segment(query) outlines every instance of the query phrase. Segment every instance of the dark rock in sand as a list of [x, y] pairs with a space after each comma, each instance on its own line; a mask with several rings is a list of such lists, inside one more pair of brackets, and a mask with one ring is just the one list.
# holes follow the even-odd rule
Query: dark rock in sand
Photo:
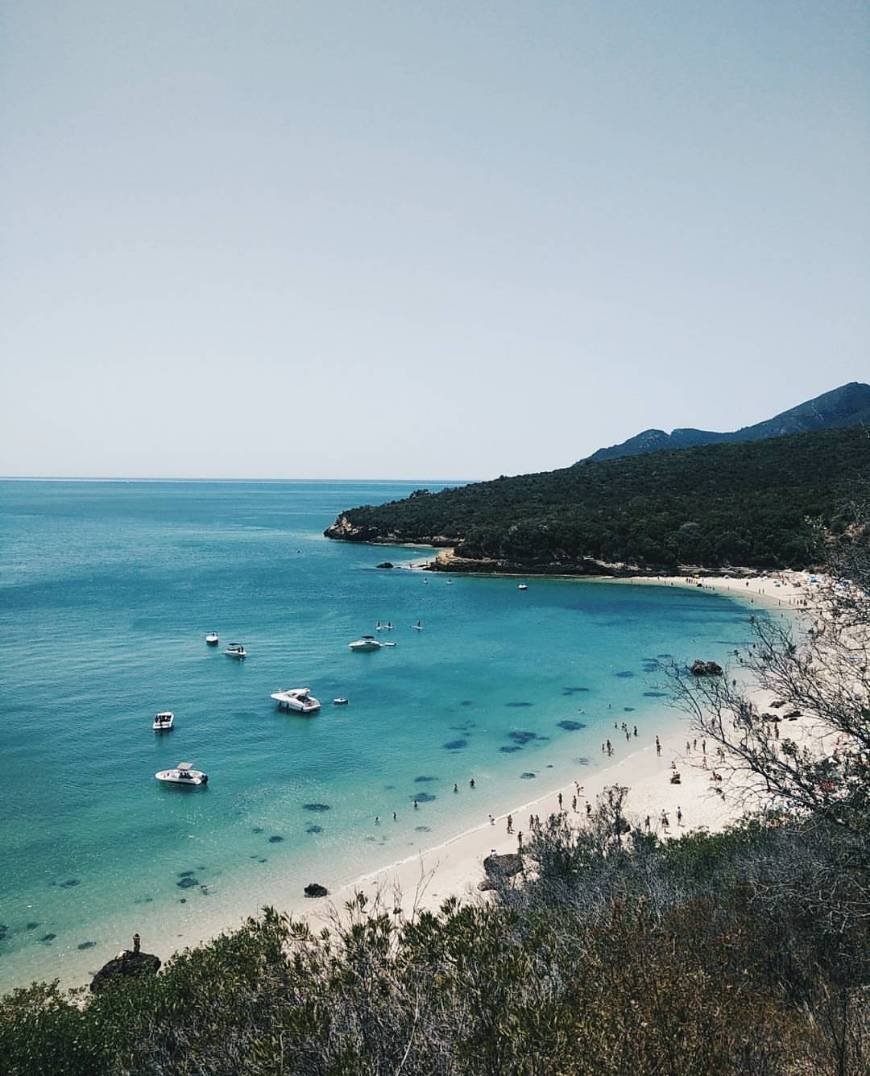
[[416, 783], [430, 783], [436, 781], [437, 777], [426, 775], [415, 776], [414, 781]]
[[704, 661], [700, 659], [696, 659], [693, 663], [690, 670], [693, 675], [698, 676], [721, 676], [724, 670], [715, 661]]
[[499, 748], [500, 752], [505, 753], [513, 753], [521, 751], [523, 748], [518, 745], [509, 745], [507, 746], [503, 746]]
[[420, 832], [430, 832], [430, 827], [424, 825], [420, 825], [415, 827], [415, 831]]
[[194, 876], [195, 872], [194, 870], [185, 870], [187, 871], [178, 872], [177, 875], [180, 878], [185, 878]]
[[513, 702], [509, 702], [505, 704], [507, 707], [514, 708], [521, 708], [530, 707], [533, 705], [531, 702], [523, 701], [517, 701]]
[[316, 824], [312, 824], [307, 826], [305, 832], [309, 834], [316, 834], [322, 832], [322, 827]]
[[644, 697], [649, 697], [656, 698], [667, 697], [667, 692], [660, 691], [654, 690], [650, 690], [643, 692]]
[[[31, 931], [37, 928], [41, 924], [37, 921], [33, 921], [27, 923], [24, 930]], [[1, 932], [5, 932], [6, 928], [4, 927], [0, 927]]]
[[572, 720], [563, 720], [557, 723], [557, 726], [568, 731], [573, 731], [580, 730], [586, 727], [584, 723]]
[[523, 730], [508, 732], [508, 738], [519, 744], [523, 745], [536, 739], [538, 735], [534, 732]]
[[493, 853], [484, 859], [483, 864], [486, 874], [491, 878], [505, 878], [513, 876], [521, 872], [523, 865], [522, 857], [516, 853], [497, 854]]
[[43, 943], [49, 943], [53, 941], [57, 937], [56, 933], [51, 933], [46, 933], [40, 940]]
[[632, 712], [636, 709], [635, 708], [631, 706], [624, 706], [623, 709], [624, 712]]
[[409, 800], [420, 802], [431, 802], [435, 800], [437, 796], [426, 792], [422, 792], [409, 796]]
[[378, 564], [376, 568], [383, 569], [392, 569], [396, 566], [391, 562], [385, 561]]
[[260, 826], [254, 826], [256, 827], [252, 827], [252, 832], [255, 834], [260, 834], [264, 832], [264, 828]]
[[307, 803], [303, 805], [303, 809], [310, 812], [321, 813], [331, 810], [330, 805], [319, 803]]
[[125, 950], [119, 956], [106, 963], [96, 974], [93, 978], [90, 988], [93, 993], [98, 993], [115, 983], [126, 978], [135, 977], [146, 977], [156, 974], [161, 965], [161, 961], [156, 955]]
[[95, 947], [97, 942], [91, 941], [85, 941], [77, 945], [77, 950], [87, 950]]
[[633, 678], [635, 675], [633, 671], [628, 670], [624, 670], [613, 674], [618, 678]]
[[304, 887], [304, 896], [310, 898], [318, 898], [328, 896], [328, 889], [320, 883], [310, 883]]
[[455, 739], [447, 742], [443, 745], [444, 749], [452, 751], [460, 750], [466, 747], [468, 741], [464, 739]]
[[525, 780], [534, 779], [536, 778], [536, 774], [533, 772], [528, 771], [521, 773], [520, 778]]
[[176, 882], [177, 887], [184, 889], [194, 887], [198, 885], [198, 881], [195, 877], [188, 875]]
[[71, 888], [80, 885], [80, 880], [76, 878], [71, 878], [73, 879], [68, 879], [60, 883], [59, 884], [61, 888]]
[[268, 838], [269, 843], [280, 843], [284, 840], [283, 836], [277, 835], [273, 835]]

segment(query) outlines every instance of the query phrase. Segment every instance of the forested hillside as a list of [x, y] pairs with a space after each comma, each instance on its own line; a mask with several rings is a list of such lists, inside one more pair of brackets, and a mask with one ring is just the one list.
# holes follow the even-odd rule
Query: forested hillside
[[476, 483], [431, 494], [421, 490], [406, 499], [375, 507], [365, 506], [346, 510], [325, 533], [330, 537], [356, 541], [427, 543], [455, 547], [457, 556], [479, 562], [480, 569], [591, 573], [614, 570], [606, 565], [623, 565], [646, 570], [670, 570], [683, 563], [717, 569], [727, 564], [759, 568], [806, 567], [816, 560], [811, 521], [818, 518], [835, 529], [842, 524], [846, 491], [870, 479], [870, 433], [862, 427], [816, 432], [749, 443], [713, 445], [603, 461], [583, 461], [565, 469]]

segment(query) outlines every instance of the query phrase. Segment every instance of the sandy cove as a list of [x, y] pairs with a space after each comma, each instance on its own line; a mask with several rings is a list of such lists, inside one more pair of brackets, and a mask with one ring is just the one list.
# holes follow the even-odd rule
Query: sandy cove
[[[480, 799], [481, 823], [422, 853], [416, 854], [360, 877], [333, 893], [328, 900], [293, 900], [287, 910], [320, 927], [360, 891], [371, 899], [379, 896], [389, 910], [400, 906], [405, 917], [417, 910], [435, 910], [450, 896], [468, 900], [479, 897], [478, 884], [484, 877], [483, 859], [492, 852], [516, 852], [519, 833], [527, 832], [531, 813], [544, 817], [560, 810], [559, 795], [569, 815], [582, 825], [587, 801], [593, 804], [598, 793], [615, 784], [628, 786], [627, 815], [632, 822], [643, 826], [648, 815], [652, 830], [662, 836], [674, 838], [696, 829], [719, 830], [740, 817], [742, 810], [737, 797], [710, 777], [715, 767], [714, 745], [709, 745], [706, 769], [702, 741], [691, 731], [688, 716], [680, 731], [661, 737], [661, 752], [657, 753], [655, 740], [625, 738], [625, 733], [613, 728], [610, 735], [615, 750], [611, 762], [593, 771], [578, 770], [576, 781], [529, 800], [489, 822], [486, 800]], [[660, 585], [710, 589], [774, 610], [799, 610], [813, 599], [807, 573], [788, 573], [765, 576], [736, 578], [704, 577], [648, 577], [606, 581], [629, 585]], [[773, 697], [759, 689], [752, 693], [757, 705], [765, 710]], [[670, 783], [675, 766], [681, 777], [681, 784]], [[514, 834], [507, 834], [507, 814], [512, 815]], [[668, 817], [668, 828], [662, 826], [663, 812]], [[789, 732], [799, 733], [799, 722]], [[576, 795], [576, 814], [571, 808]], [[685, 750], [695, 740], [696, 747]], [[477, 794], [469, 789], [462, 794]]]

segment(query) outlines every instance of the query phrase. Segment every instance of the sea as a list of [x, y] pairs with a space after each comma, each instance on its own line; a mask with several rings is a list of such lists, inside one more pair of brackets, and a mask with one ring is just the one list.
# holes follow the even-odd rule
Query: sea
[[[521, 592], [517, 579], [451, 576], [408, 569], [426, 550], [330, 542], [321, 534], [342, 508], [399, 499], [427, 482], [0, 481], [0, 623], [3, 652], [0, 694], [0, 989], [44, 978], [80, 983], [140, 932], [145, 950], [165, 954], [209, 924], [233, 924], [265, 905], [299, 904], [303, 886], [313, 880], [334, 889], [358, 876], [423, 850], [603, 765], [602, 742], [624, 720], [644, 743], [684, 719], [669, 706], [662, 664], [701, 657], [721, 661], [750, 637], [749, 606], [709, 590], [536, 578]], [[270, 692], [306, 686], [324, 703], [316, 718], [278, 713]], [[184, 760], [208, 772], [208, 786], [189, 790], [160, 784], [154, 773]], [[372, 653], [351, 653], [348, 643], [390, 622], [377, 638], [397, 644]], [[167, 708], [175, 713], [175, 730], [156, 735], [152, 716]], [[250, 656], [240, 663], [222, 652], [231, 641], [243, 642]], [[206, 647], [204, 635], [219, 631], [221, 646]]]

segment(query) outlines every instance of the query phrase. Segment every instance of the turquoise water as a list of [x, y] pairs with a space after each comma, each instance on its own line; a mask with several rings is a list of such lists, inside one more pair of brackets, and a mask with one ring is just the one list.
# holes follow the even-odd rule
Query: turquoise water
[[[600, 745], [618, 719], [637, 724], [643, 743], [678, 719], [662, 707], [659, 677], [648, 661], [659, 655], [720, 658], [750, 634], [746, 607], [705, 591], [537, 579], [521, 594], [515, 580], [467, 578], [375, 569], [378, 561], [411, 562], [420, 552], [330, 543], [320, 533], [342, 507], [402, 497], [420, 483], [314, 483], [2, 482], [0, 486], [0, 623], [6, 650], [0, 696], [3, 835], [0, 866], [0, 985], [7, 987], [40, 976], [81, 977], [117, 951], [138, 928], [148, 948], [166, 954], [176, 938], [209, 923], [296, 898], [310, 879], [333, 887], [448, 836], [561, 783], [601, 760]], [[314, 720], [278, 714], [268, 694], [288, 686], [309, 686], [326, 705]], [[153, 773], [188, 758], [211, 774], [206, 790], [160, 786]], [[355, 655], [346, 646], [379, 619], [393, 621], [395, 648]], [[150, 731], [154, 712], [174, 709], [177, 729], [162, 736]], [[251, 656], [239, 664], [222, 655], [227, 641], [243, 640]], [[221, 648], [207, 648], [202, 638], [210, 628], [221, 632]], [[339, 694], [350, 698], [347, 708], [328, 704]]]

